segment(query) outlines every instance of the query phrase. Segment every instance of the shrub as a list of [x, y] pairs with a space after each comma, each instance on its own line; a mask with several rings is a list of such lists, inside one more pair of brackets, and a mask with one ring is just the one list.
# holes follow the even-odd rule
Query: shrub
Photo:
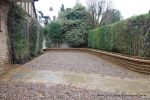
[[70, 47], [87, 47], [88, 42], [87, 44], [88, 31], [90, 27], [89, 28], [88, 20], [89, 22], [88, 18], [88, 14], [89, 14], [85, 7], [79, 4], [77, 4], [74, 8], [70, 9], [70, 8], [65, 9], [65, 11], [59, 13], [58, 20], [60, 24], [62, 29], [61, 31], [65, 38], [64, 37], [64, 42], [68, 43]]
[[65, 35], [65, 39], [66, 39], [68, 44], [72, 47], [80, 47], [84, 46], [87, 40], [86, 37], [87, 39], [87, 33], [86, 35], [87, 31], [80, 29], [72, 29], [72, 30], [67, 32]]
[[61, 26], [57, 21], [53, 21], [55, 22], [51, 22], [48, 26], [44, 28], [44, 32], [46, 37], [46, 46], [49, 48], [53, 42], [56, 46], [57, 45], [59, 44], [62, 43], [63, 39], [63, 35], [61, 31], [62, 31]]

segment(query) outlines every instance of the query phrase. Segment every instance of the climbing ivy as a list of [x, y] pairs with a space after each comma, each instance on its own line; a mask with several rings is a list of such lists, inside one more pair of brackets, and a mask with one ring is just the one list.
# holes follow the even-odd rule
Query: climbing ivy
[[29, 32], [29, 39], [30, 45], [29, 43], [30, 51], [30, 55], [33, 56], [37, 56], [38, 54], [38, 52], [39, 54], [42, 48], [43, 39], [44, 39], [43, 29], [40, 25], [37, 20], [33, 19], [31, 23], [30, 29]]
[[13, 4], [11, 8], [9, 9], [8, 16], [8, 29], [9, 33], [10, 47], [10, 52], [12, 63], [24, 63], [30, 60], [31, 56], [35, 56], [41, 51], [42, 47], [42, 41], [44, 36], [43, 36], [41, 32], [42, 29], [38, 23], [35, 19], [32, 19], [31, 23], [29, 23], [27, 24], [30, 24], [29, 33], [28, 30], [25, 28], [28, 27], [25, 23], [27, 23], [26, 19], [25, 17], [27, 16], [26, 12], [21, 8], [18, 6]]
[[24, 27], [25, 19], [25, 14], [26, 14], [20, 7], [13, 5], [12, 6], [12, 10], [11, 7], [8, 13], [8, 27], [10, 38], [11, 46], [10, 50], [11, 49], [12, 62], [15, 63], [22, 63], [26, 60], [29, 59], [29, 53], [28, 42], [26, 40], [24, 28], [25, 26]]

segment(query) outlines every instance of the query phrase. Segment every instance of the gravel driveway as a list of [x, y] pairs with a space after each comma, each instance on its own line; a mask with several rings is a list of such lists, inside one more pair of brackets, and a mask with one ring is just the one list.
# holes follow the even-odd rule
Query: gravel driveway
[[88, 54], [89, 53], [77, 52], [48, 52], [39, 57], [24, 65], [24, 67], [28, 67], [33, 69], [34, 70], [48, 70], [65, 71], [69, 71], [85, 73], [94, 73], [99, 74], [103, 76], [109, 76], [123, 78], [121, 79], [128, 78], [132, 79], [141, 78], [149, 78], [145, 75], [134, 72], [122, 67], [116, 65], [106, 61], [94, 55]]
[[[26, 76], [27, 72], [31, 75], [31, 79], [33, 78], [32, 74], [30, 74], [30, 71], [36, 72], [33, 74], [38, 77], [35, 78], [38, 79], [43, 79], [45, 78], [40, 78], [42, 74], [38, 73], [39, 72], [50, 70], [58, 72], [61, 71], [66, 71], [78, 73], [86, 73], [97, 74], [101, 76], [101, 77], [105, 76], [109, 76], [117, 79], [118, 81], [118, 78], [122, 78], [119, 80], [123, 81], [123, 86], [126, 86], [124, 82], [126, 77], [130, 80], [134, 79], [133, 81], [137, 79], [142, 78], [147, 80], [148, 76], [134, 72], [124, 68], [108, 62], [94, 55], [88, 54], [89, 53], [77, 52], [46, 52], [46, 53], [40, 56], [20, 67], [12, 70], [13, 71], [7, 72], [10, 73], [3, 76], [0, 76], [0, 100], [150, 100], [147, 96], [148, 95], [138, 95], [130, 94], [129, 92], [125, 91], [106, 89], [100, 89], [98, 90], [97, 88], [92, 90], [86, 87], [80, 88], [79, 87], [65, 84], [64, 85], [60, 83], [59, 84], [55, 84], [50, 82], [46, 83], [44, 81], [36, 82], [32, 81], [28, 82], [24, 80], [25, 81], [16, 81], [12, 79], [21, 79]], [[110, 84], [113, 88], [114, 83], [110, 83], [108, 84], [105, 80], [106, 85], [108, 85], [108, 89]], [[44, 73], [42, 73], [48, 75], [50, 74]], [[23, 69], [27, 69], [27, 71], [25, 70]], [[134, 88], [134, 84], [130, 84], [133, 85]], [[139, 85], [138, 88], [140, 88], [141, 89]], [[146, 91], [149, 93], [150, 91]], [[94, 81], [97, 82], [98, 80]], [[133, 82], [134, 83], [136, 84], [136, 82]], [[144, 83], [147, 84], [149, 83]]]
[[[101, 91], [99, 90], [87, 90], [82, 88], [78, 88], [70, 86], [58, 85], [49, 84], [31, 83], [13, 82], [0, 82], [0, 100], [142, 100], [142, 96], [134, 95], [127, 95], [126, 92], [114, 91], [114, 93]], [[147, 100], [149, 99], [144, 99]]]

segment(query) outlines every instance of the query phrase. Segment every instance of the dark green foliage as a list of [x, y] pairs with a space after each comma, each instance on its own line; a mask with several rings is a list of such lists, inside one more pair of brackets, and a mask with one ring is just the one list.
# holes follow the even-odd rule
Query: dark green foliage
[[60, 44], [63, 40], [63, 35], [61, 30], [61, 26], [56, 20], [55, 22], [51, 22], [44, 30], [44, 31], [46, 38], [46, 42], [47, 40], [46, 46], [48, 47], [52, 46], [50, 45], [51, 43]]
[[85, 7], [79, 4], [77, 5], [72, 9], [67, 9], [63, 12], [61, 12], [60, 11], [58, 20], [60, 24], [62, 27], [62, 31], [61, 31], [65, 38], [65, 42], [66, 42], [72, 47], [86, 47], [87, 45], [87, 38], [89, 27], [88, 22], [87, 24], [88, 16], [88, 12], [87, 12]]
[[27, 27], [25, 23], [27, 23], [27, 19], [25, 19], [25, 17], [27, 14], [18, 6], [14, 4], [13, 4], [8, 13], [8, 26], [10, 45], [10, 54], [12, 62], [13, 63], [24, 63], [29, 60], [30, 60], [31, 55], [37, 55], [37, 52], [40, 52], [41, 48], [41, 42], [43, 41], [43, 37], [41, 32], [40, 34], [40, 27], [38, 23], [34, 20], [34, 22], [33, 20], [30, 28], [30, 32], [29, 33], [25, 27]]
[[87, 12], [85, 7], [79, 4], [77, 5], [71, 10], [67, 13], [66, 13], [65, 17], [66, 15], [67, 19], [73, 20], [77, 20], [78, 18], [78, 20], [87, 21], [88, 16], [88, 12]]
[[101, 27], [90, 31], [88, 35], [88, 47], [107, 51], [111, 51], [119, 53], [131, 55], [145, 57], [150, 57], [150, 14], [145, 14], [147, 15], [142, 15], [135, 17], [130, 18], [126, 20], [115, 23], [107, 26], [103, 26]]
[[43, 48], [43, 43], [45, 34], [44, 36], [44, 28], [40, 26], [39, 32], [40, 30], [39, 41], [39, 48], [38, 52], [40, 53]]
[[73, 47], [83, 47], [87, 44], [84, 43], [87, 43], [87, 34], [86, 36], [87, 32], [87, 31], [84, 30], [86, 29], [72, 29], [72, 30], [67, 32], [65, 35], [65, 39], [66, 39], [68, 44]]
[[28, 42], [27, 44], [24, 28], [25, 18], [25, 13], [22, 9], [17, 6], [14, 6], [13, 9], [10, 10], [8, 14], [9, 18], [8, 16], [8, 27], [10, 35], [11, 48], [10, 49], [12, 50], [10, 50], [12, 54], [13, 63], [16, 63], [25, 62], [23, 61], [29, 58]]
[[38, 20], [33, 19], [31, 23], [30, 29], [29, 32], [29, 39], [30, 53], [31, 56], [37, 56], [38, 54], [38, 52], [39, 54], [42, 49], [42, 45], [44, 36], [42, 29], [42, 28], [38, 22], [36, 21]]

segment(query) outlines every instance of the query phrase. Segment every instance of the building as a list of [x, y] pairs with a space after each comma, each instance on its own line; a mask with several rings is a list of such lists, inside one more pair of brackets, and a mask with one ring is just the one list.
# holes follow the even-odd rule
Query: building
[[42, 11], [37, 11], [37, 18], [41, 25], [41, 26], [45, 27], [44, 26], [51, 22], [51, 20], [49, 16], [45, 16]]
[[10, 7], [12, 7], [12, 4], [16, 4], [20, 6], [27, 14], [26, 13], [26, 18], [27, 24], [26, 22], [27, 27], [26, 31], [28, 32], [28, 27], [32, 18], [37, 18], [37, 17], [34, 4], [35, 1], [39, 1], [37, 0], [0, 0], [0, 72], [6, 69], [4, 68], [6, 67], [1, 67], [5, 64], [11, 63], [10, 62], [11, 57], [10, 59], [9, 45], [11, 45], [10, 41], [9, 40], [8, 31], [7, 22], [8, 14], [7, 14], [10, 8], [12, 9], [14, 9]]
[[29, 17], [32, 18], [37, 18], [36, 10], [35, 7], [34, 2], [39, 0], [28, 1], [30, 0], [24, 0], [24, 2], [18, 1], [16, 2], [18, 6], [19, 5], [22, 9], [23, 7], [24, 12], [25, 10], [27, 14], [28, 12]]
[[[1, 68], [1, 65], [5, 64], [9, 62], [9, 57], [8, 54], [9, 56], [8, 47], [8, 37], [7, 22], [7, 15], [9, 7], [8, 1], [6, 0], [1, 0], [0, 2], [0, 68]], [[0, 69], [0, 71], [3, 70], [1, 69]]]
[[[44, 16], [43, 12], [41, 11], [37, 11], [37, 18], [41, 26], [44, 27], [50, 23], [51, 21], [50, 17], [48, 16]], [[45, 49], [46, 49], [46, 41], [44, 37], [43, 43], [42, 46], [43, 44], [42, 48]]]
[[45, 15], [41, 12], [43, 11], [37, 11], [37, 18], [40, 24], [40, 25], [44, 27], [45, 26], [49, 23], [51, 22], [51, 20], [49, 16], [43, 16]]
[[41, 26], [44, 27], [45, 25], [45, 19], [43, 18], [44, 14], [43, 15], [42, 11], [36, 11], [37, 15], [37, 18]]
[[50, 17], [48, 16], [43, 16], [43, 17], [45, 20], [45, 25], [49, 24], [51, 21]]

